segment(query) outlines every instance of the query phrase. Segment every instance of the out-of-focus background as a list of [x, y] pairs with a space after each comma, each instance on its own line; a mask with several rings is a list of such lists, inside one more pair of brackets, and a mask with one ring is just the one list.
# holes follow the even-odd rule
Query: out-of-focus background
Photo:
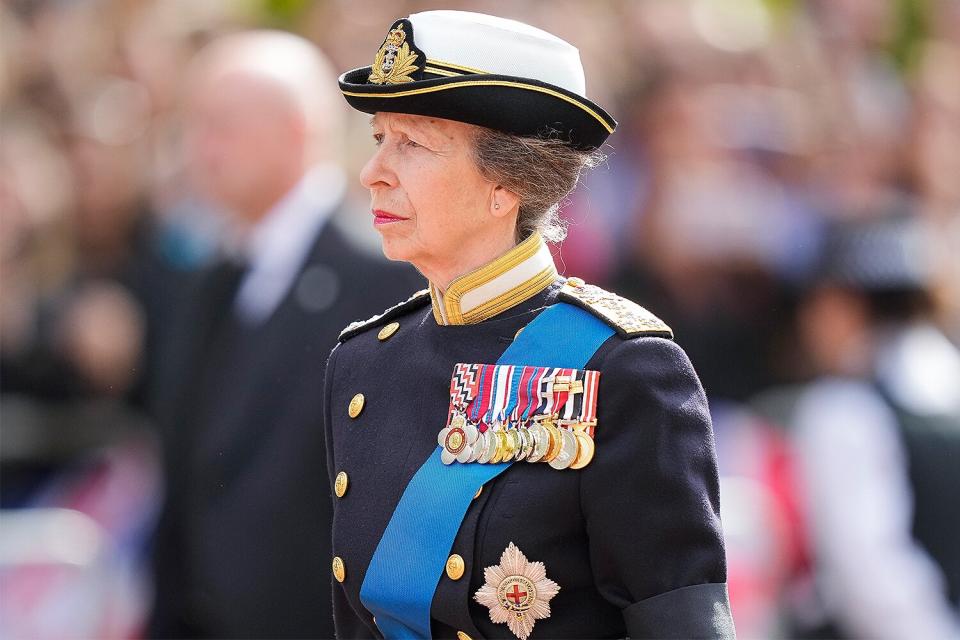
[[[960, 357], [960, 4], [954, 0], [561, 0], [436, 2], [353, 0], [6, 0], [0, 4], [0, 354], [2, 361], [0, 420], [0, 636], [11, 638], [134, 638], [142, 635], [153, 592], [145, 553], [163, 500], [159, 440], [154, 425], [153, 378], [169, 344], [167, 333], [191, 277], [215, 259], [229, 231], [223, 215], [194, 189], [182, 151], [184, 68], [201, 46], [220, 35], [254, 27], [298, 33], [319, 46], [339, 72], [368, 64], [394, 18], [441, 5], [516, 18], [555, 33], [580, 47], [589, 95], [621, 122], [607, 149], [608, 163], [588, 176], [564, 208], [570, 237], [554, 250], [561, 270], [631, 297], [668, 321], [700, 374], [714, 413], [733, 609], [741, 637], [943, 637], [960, 629], [956, 497], [960, 484]], [[341, 159], [350, 174], [341, 225], [374, 252], [378, 244], [356, 174], [372, 148], [365, 115], [345, 114]]]

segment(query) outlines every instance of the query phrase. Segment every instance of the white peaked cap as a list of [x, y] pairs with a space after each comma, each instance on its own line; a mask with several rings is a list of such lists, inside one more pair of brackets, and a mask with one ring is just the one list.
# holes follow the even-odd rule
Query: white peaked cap
[[563, 88], [582, 97], [586, 97], [584, 73], [578, 48], [552, 34], [522, 22], [479, 13], [448, 10], [438, 10], [412, 14], [408, 18], [413, 26], [417, 44], [431, 58], [481, 70], [488, 73], [537, 79]]
[[465, 122], [523, 136], [545, 136], [561, 140], [573, 147], [587, 150], [599, 147], [616, 128], [616, 121], [586, 96], [584, 71], [577, 48], [554, 35], [519, 21], [471, 12], [442, 10], [417, 13], [395, 21], [374, 57], [373, 64], [343, 73], [339, 80], [341, 91], [353, 108], [370, 113], [384, 111], [432, 116]]

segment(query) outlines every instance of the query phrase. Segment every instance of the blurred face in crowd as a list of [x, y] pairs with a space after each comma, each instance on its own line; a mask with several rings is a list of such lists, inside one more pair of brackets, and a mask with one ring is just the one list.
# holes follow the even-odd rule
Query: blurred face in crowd
[[306, 125], [294, 102], [283, 89], [269, 78], [241, 71], [232, 71], [225, 73], [201, 74], [194, 82], [190, 96], [188, 119], [188, 153], [192, 172], [202, 192], [220, 205], [250, 221], [255, 221], [274, 205], [302, 177], [306, 134]]
[[101, 253], [126, 246], [130, 230], [141, 212], [137, 206], [141, 185], [140, 174], [142, 170], [140, 150], [136, 144], [120, 145], [107, 145], [87, 137], [78, 136], [71, 141], [68, 153], [76, 184], [83, 186], [77, 190], [76, 225], [76, 240], [85, 253], [85, 257], [92, 261], [102, 257]]
[[388, 259], [409, 261], [439, 287], [444, 288], [452, 279], [506, 252], [512, 245], [519, 201], [515, 195], [484, 178], [474, 164], [472, 140], [475, 126], [458, 122], [423, 116], [379, 112], [370, 120], [376, 149], [360, 174], [361, 183], [371, 192], [371, 207], [375, 227], [383, 237], [383, 250]]

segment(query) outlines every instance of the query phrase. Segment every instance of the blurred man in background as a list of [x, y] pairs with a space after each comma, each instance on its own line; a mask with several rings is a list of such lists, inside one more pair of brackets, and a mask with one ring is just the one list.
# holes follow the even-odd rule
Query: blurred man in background
[[351, 321], [375, 313], [419, 288], [414, 274], [370, 258], [351, 245], [330, 220], [344, 196], [346, 178], [336, 161], [341, 118], [335, 80], [325, 59], [308, 41], [290, 34], [264, 31], [235, 34], [216, 40], [200, 53], [188, 72], [186, 137], [191, 169], [202, 191], [230, 215], [235, 232], [229, 256], [203, 276], [179, 329], [174, 332], [156, 403], [165, 440], [167, 495], [155, 546], [156, 602], [150, 633], [159, 637], [332, 637], [329, 559], [330, 504], [322, 433], [318, 427], [324, 364], [340, 330]]

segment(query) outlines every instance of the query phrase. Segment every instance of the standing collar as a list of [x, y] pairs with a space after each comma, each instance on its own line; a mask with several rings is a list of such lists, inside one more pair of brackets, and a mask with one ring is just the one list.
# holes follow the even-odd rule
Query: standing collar
[[542, 291], [559, 277], [549, 249], [539, 234], [535, 233], [502, 256], [454, 280], [443, 293], [431, 282], [430, 291], [434, 318], [439, 325], [458, 325], [478, 323], [501, 313], [529, 299]]

